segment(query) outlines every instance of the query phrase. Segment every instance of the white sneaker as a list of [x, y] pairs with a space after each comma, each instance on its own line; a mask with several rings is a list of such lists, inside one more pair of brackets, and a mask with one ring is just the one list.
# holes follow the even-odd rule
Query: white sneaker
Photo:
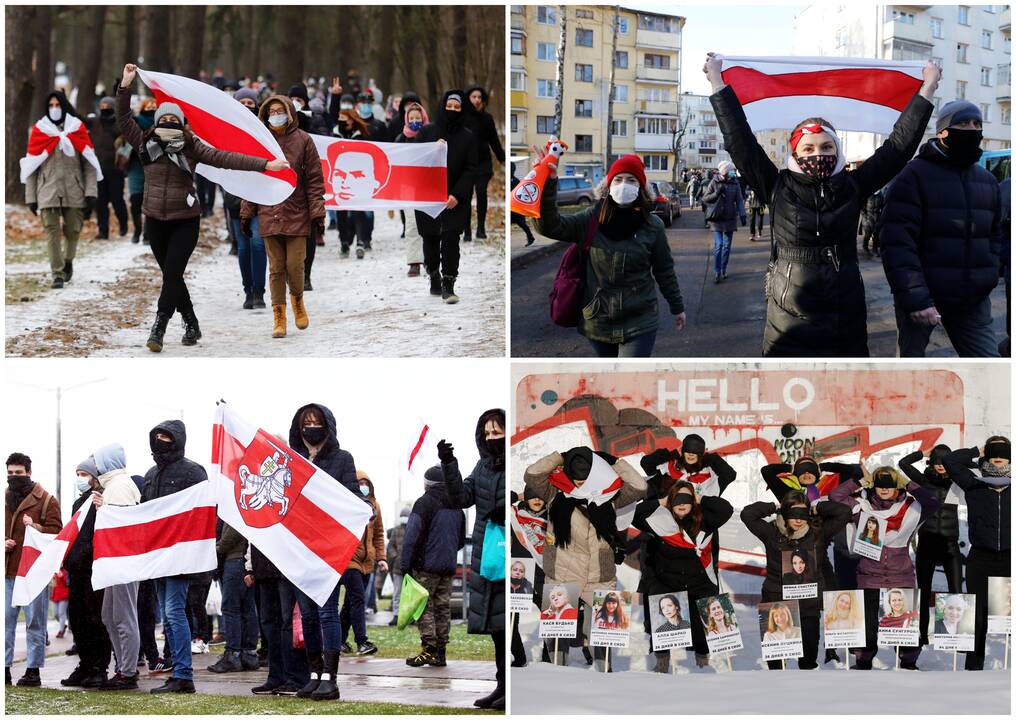
[[208, 652], [208, 648], [205, 642], [200, 639], [192, 641], [192, 654], [203, 654]]

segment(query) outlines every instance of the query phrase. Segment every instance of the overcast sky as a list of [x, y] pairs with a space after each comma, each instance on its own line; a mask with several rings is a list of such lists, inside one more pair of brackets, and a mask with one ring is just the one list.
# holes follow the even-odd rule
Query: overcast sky
[[[63, 496], [65, 519], [70, 513], [76, 465], [104, 443], [119, 442], [125, 447], [129, 473], [143, 475], [153, 464], [148, 443], [149, 429], [163, 420], [183, 417], [188, 433], [187, 456], [210, 469], [211, 432], [216, 400], [223, 398], [248, 421], [287, 439], [294, 410], [312, 401], [327, 405], [336, 416], [339, 444], [353, 454], [357, 468], [366, 471], [373, 481], [387, 527], [396, 513], [401, 479], [401, 500], [409, 504], [422, 493], [422, 479], [409, 477], [404, 464], [422, 417], [453, 444], [465, 473], [479, 460], [473, 433], [478, 416], [489, 407], [506, 407], [509, 389], [507, 363], [494, 360], [210, 360], [190, 359], [170, 361], [152, 360], [5, 360], [4, 457], [17, 450], [33, 458], [33, 477], [51, 492], [55, 490], [55, 393], [31, 387], [68, 387], [100, 379], [105, 380], [63, 393]], [[436, 451], [426, 465], [437, 463]]]

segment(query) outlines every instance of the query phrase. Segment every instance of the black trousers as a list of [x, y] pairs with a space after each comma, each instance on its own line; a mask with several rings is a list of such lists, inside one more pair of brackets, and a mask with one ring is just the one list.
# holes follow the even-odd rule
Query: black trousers
[[1010, 550], [995, 551], [974, 547], [968, 553], [966, 564], [966, 592], [976, 594], [975, 633], [975, 649], [973, 653], [966, 653], [965, 670], [982, 670], [984, 665], [987, 625], [988, 577], [1010, 577]]
[[138, 589], [137, 606], [141, 653], [148, 663], [153, 663], [160, 657], [155, 637], [155, 629], [158, 610], [157, 594], [153, 579], [140, 582]]
[[200, 220], [198, 217], [166, 221], [146, 216], [145, 223], [146, 237], [162, 272], [162, 286], [158, 302], [158, 311], [171, 317], [177, 310], [183, 314], [193, 314], [193, 306], [184, 278], [184, 273], [190, 258], [197, 244]]
[[517, 612], [513, 614], [512, 628], [511, 649], [513, 662], [518, 663], [526, 662], [528, 659], [525, 647], [520, 635], [518, 627], [519, 625], [519, 616]]
[[104, 590], [92, 590], [90, 573], [68, 572], [68, 587], [69, 591], [68, 614], [69, 623], [79, 655], [79, 666], [91, 672], [106, 672], [112, 656], [112, 651], [109, 636], [101, 618]]
[[531, 243], [535, 241], [533, 234], [527, 223], [525, 216], [517, 213], [511, 213], [510, 216], [511, 223], [520, 226], [525, 234], [527, 239], [527, 243]]
[[128, 216], [126, 204], [124, 198], [124, 185], [125, 177], [122, 172], [114, 168], [103, 169], [104, 180], [97, 182], [96, 217], [100, 236], [109, 237], [109, 205], [112, 204], [114, 212], [118, 221], [121, 235], [126, 235], [128, 227]]
[[131, 217], [135, 234], [142, 234], [143, 224], [142, 208], [143, 202], [143, 193], [130, 194], [130, 209]]
[[[753, 208], [749, 210], [750, 220], [750, 231], [751, 235], [761, 235], [763, 230], [764, 214], [764, 208]], [[756, 221], [757, 223], [757, 233], [756, 230]]]
[[[859, 662], [869, 664], [878, 652], [877, 638], [878, 620], [877, 622], [880, 593], [880, 589], [864, 589], [865, 626], [866, 644], [863, 648], [851, 648]], [[899, 655], [901, 664], [910, 663], [915, 664], [921, 652], [921, 646], [916, 647], [899, 647]]]
[[[820, 633], [820, 621], [818, 616], [800, 617], [803, 643], [803, 654], [797, 661], [799, 670], [810, 670], [818, 667], [817, 659]], [[772, 661], [767, 661], [768, 668], [772, 670], [783, 669], [784, 663], [778, 660]]]
[[214, 183], [200, 175], [196, 175], [196, 183], [199, 203], [204, 216], [210, 215], [214, 209], [216, 194], [218, 186]]
[[[478, 231], [485, 231], [485, 223], [487, 208], [487, 188], [493, 174], [475, 176], [474, 191], [476, 202], [476, 207], [477, 227]], [[471, 214], [469, 214], [466, 221], [465, 236], [471, 236]]]
[[316, 226], [312, 223], [310, 232], [307, 237], [305, 258], [304, 263], [304, 269], [305, 281], [309, 281], [311, 277], [312, 266], [316, 252], [318, 234], [317, 233]]
[[192, 581], [188, 588], [186, 612], [190, 626], [192, 638], [203, 639], [206, 643], [212, 640], [212, 622], [205, 609], [205, 604], [210, 586], [210, 582], [198, 582]]
[[424, 262], [428, 273], [440, 272], [443, 276], [457, 277], [459, 268], [460, 254], [459, 244], [461, 232], [456, 230], [444, 230], [438, 235], [423, 235]]
[[500, 632], [493, 632], [491, 635], [495, 649], [496, 673], [497, 689], [503, 692], [505, 688], [505, 642], [504, 631]]
[[956, 538], [949, 538], [933, 533], [919, 532], [915, 566], [918, 587], [920, 591], [921, 617], [921, 645], [928, 644], [927, 628], [930, 611], [931, 596], [934, 573], [937, 566], [942, 566], [950, 593], [961, 593], [963, 573], [962, 564], [964, 560]]

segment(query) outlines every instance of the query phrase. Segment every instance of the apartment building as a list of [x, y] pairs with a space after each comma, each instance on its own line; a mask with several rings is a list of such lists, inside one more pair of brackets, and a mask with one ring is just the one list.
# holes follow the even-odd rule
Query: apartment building
[[[984, 150], [1010, 148], [1011, 124], [1010, 88], [1011, 46], [1010, 9], [1009, 5], [899, 5], [856, 3], [835, 4], [814, 3], [796, 17], [793, 52], [800, 55], [874, 57], [902, 60], [934, 60], [942, 67], [943, 75], [935, 100], [936, 108], [954, 99], [964, 98], [980, 106], [984, 121]], [[869, 133], [843, 132], [845, 153], [850, 160], [868, 157], [884, 138]], [[929, 138], [935, 129], [933, 120], [926, 134]]]
[[[649, 179], [671, 180], [674, 170], [673, 135], [677, 128], [684, 17], [611, 6], [565, 6], [566, 33], [561, 137], [571, 148], [562, 161], [564, 175], [584, 175], [597, 184], [614, 158], [627, 153], [637, 153], [644, 159]], [[555, 100], [561, 27], [560, 5], [511, 6], [510, 129], [512, 155], [529, 156], [531, 145], [542, 146], [554, 131]], [[608, 106], [611, 64], [614, 70], [613, 121], [608, 129]], [[519, 162], [519, 174], [528, 169], [528, 160]], [[607, 134], [611, 134], [610, 158], [607, 152]], [[614, 38], [615, 13], [617, 32]]]

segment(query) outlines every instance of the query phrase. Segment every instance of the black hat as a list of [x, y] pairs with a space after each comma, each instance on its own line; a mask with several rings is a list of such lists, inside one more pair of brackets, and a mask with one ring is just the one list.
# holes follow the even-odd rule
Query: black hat
[[572, 449], [563, 454], [564, 462], [564, 470], [568, 478], [574, 481], [579, 480], [583, 481], [589, 476], [592, 466], [592, 450], [588, 447], [580, 446]]
[[694, 433], [686, 436], [682, 442], [681, 453], [693, 453], [701, 456], [704, 453], [706, 446], [704, 439], [699, 435]]
[[306, 86], [302, 83], [296, 83], [290, 87], [287, 96], [291, 98], [296, 97], [302, 99], [305, 105], [309, 104], [309, 97]]

